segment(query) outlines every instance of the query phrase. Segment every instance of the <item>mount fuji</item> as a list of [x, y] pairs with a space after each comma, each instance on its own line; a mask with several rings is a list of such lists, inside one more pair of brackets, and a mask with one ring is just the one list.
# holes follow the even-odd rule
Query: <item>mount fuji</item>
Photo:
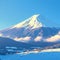
[[34, 15], [31, 17], [22, 22], [18, 23], [18, 24], [11, 27], [3, 30], [1, 31], [0, 32], [0, 36], [3, 37], [10, 38], [16, 41], [23, 42], [56, 42], [60, 41], [60, 28], [47, 27], [43, 25], [45, 24], [42, 24], [42, 23], [38, 21], [39, 15], [40, 14], [35, 14], [37, 15]]
[[36, 15], [34, 15], [31, 17], [22, 22], [15, 25], [11, 27], [0, 31], [0, 54], [6, 54], [8, 51], [9, 55], [11, 53], [15, 53], [19, 52], [19, 54], [21, 50], [22, 51], [26, 52], [28, 50], [29, 51], [33, 51], [31, 50], [39, 52], [38, 51], [40, 52], [41, 50], [48, 49], [60, 48], [60, 28], [50, 27], [46, 27], [44, 23], [43, 25], [39, 20], [38, 22], [39, 14]]

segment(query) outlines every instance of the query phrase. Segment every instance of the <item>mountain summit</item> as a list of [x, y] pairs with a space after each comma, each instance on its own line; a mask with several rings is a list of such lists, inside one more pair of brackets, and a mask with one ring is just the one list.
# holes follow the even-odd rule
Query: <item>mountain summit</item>
[[20, 28], [24, 27], [29, 28], [33, 28], [31, 29], [42, 27], [44, 25], [38, 21], [38, 18], [39, 14], [35, 14], [37, 15], [34, 15], [26, 20], [12, 27], [13, 28]]

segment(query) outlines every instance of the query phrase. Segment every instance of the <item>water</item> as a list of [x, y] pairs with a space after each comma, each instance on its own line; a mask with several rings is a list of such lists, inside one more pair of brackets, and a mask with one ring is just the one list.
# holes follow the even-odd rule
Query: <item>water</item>
[[60, 52], [47, 52], [49, 53], [45, 52], [46, 53], [41, 52], [43, 53], [32, 54], [22, 55], [19, 54], [11, 55], [0, 56], [1, 60], [60, 60]]
[[1, 60], [60, 60], [60, 52], [47, 52], [49, 53], [45, 52], [43, 53], [42, 51], [42, 53], [32, 54], [22, 55], [18, 54], [10, 55], [0, 56]]

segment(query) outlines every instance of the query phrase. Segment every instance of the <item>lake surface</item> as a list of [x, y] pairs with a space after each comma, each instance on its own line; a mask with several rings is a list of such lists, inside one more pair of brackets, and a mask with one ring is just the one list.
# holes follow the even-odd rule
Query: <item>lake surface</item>
[[19, 54], [9, 55], [1, 56], [0, 54], [0, 59], [3, 60], [60, 60], [60, 52], [40, 52], [42, 53], [33, 54], [21, 55]]

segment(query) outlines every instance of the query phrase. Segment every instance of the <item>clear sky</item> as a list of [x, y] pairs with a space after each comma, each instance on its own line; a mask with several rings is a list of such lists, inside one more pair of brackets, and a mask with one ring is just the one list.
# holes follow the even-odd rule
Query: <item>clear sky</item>
[[48, 26], [55, 27], [60, 27], [60, 0], [0, 0], [0, 29], [3, 29], [9, 27], [18, 23], [21, 21], [25, 20], [25, 19], [30, 17], [31, 16], [35, 14], [42, 14], [40, 15], [44, 18], [41, 20], [40, 20], [42, 23]]

